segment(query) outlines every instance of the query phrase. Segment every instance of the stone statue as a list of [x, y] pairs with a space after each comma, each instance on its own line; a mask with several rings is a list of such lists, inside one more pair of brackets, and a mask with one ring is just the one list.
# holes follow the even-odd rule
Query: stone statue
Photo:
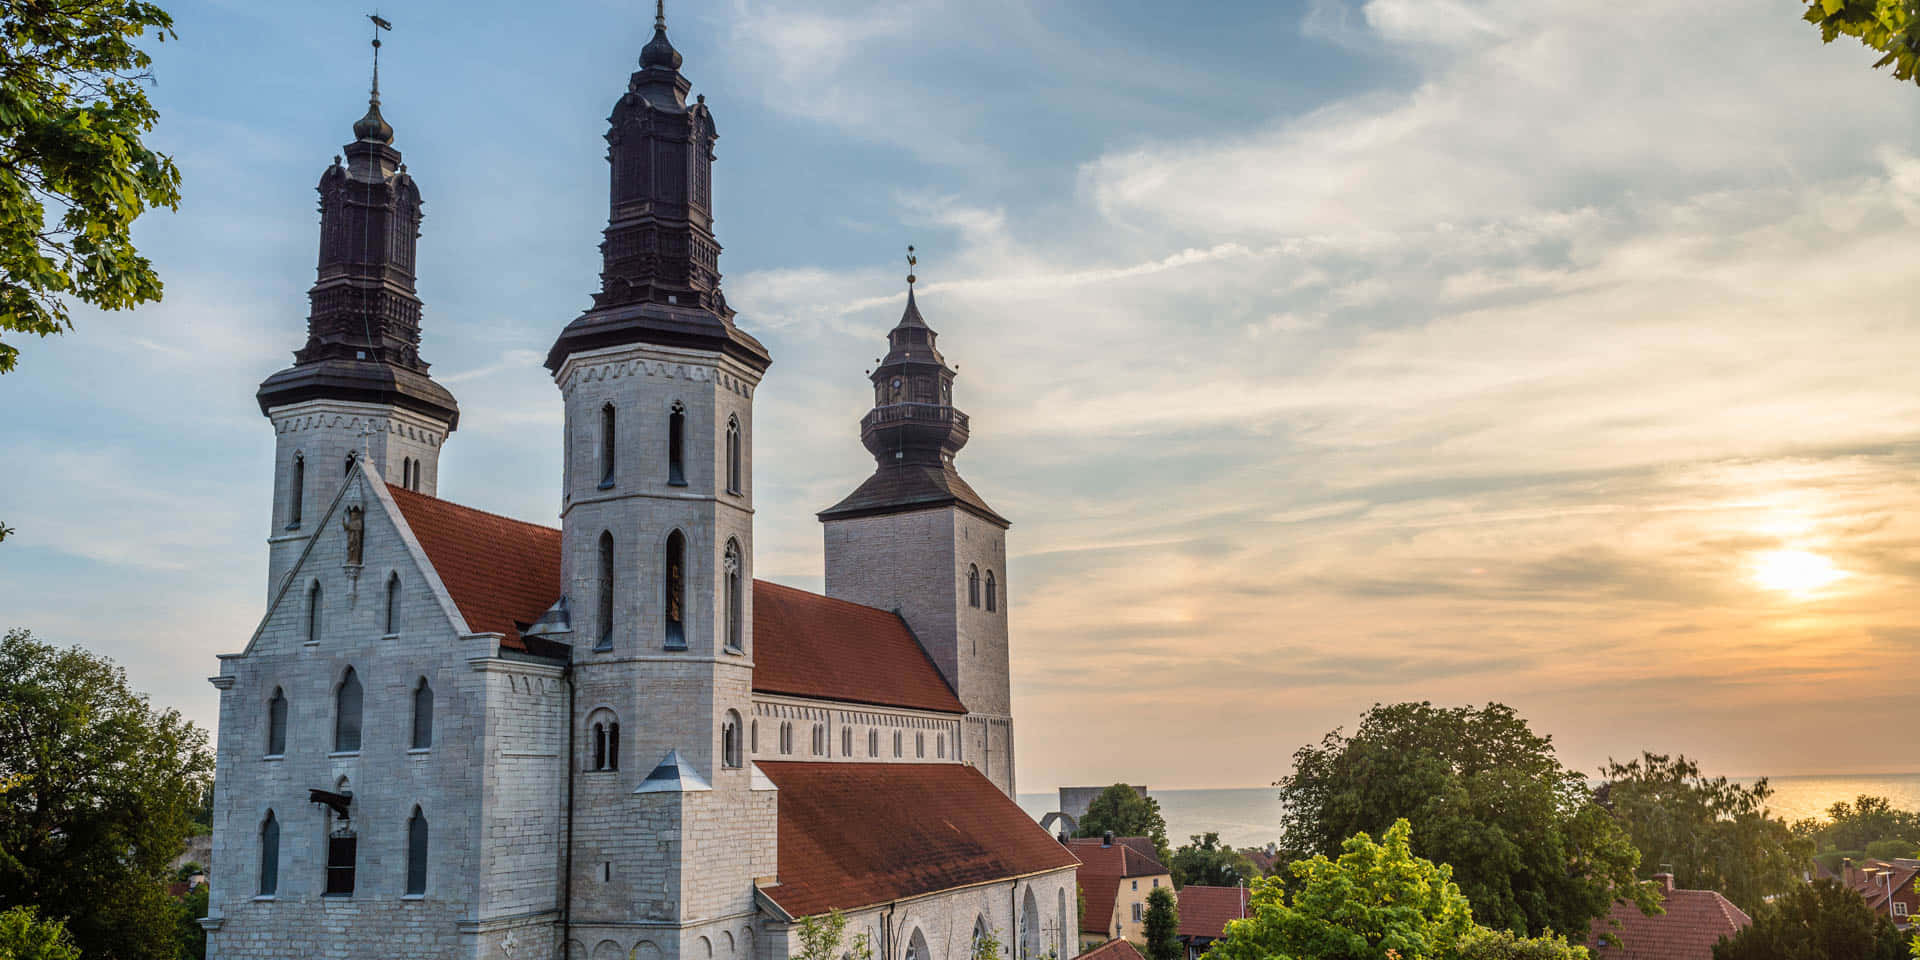
[[358, 565], [362, 563], [364, 540], [364, 530], [363, 509], [358, 506], [349, 506], [346, 511], [343, 525], [347, 538], [347, 564]]

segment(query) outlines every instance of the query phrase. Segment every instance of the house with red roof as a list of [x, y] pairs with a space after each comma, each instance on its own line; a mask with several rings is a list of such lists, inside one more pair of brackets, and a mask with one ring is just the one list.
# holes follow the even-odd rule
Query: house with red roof
[[1920, 890], [1916, 890], [1916, 878], [1920, 876], [1920, 860], [1906, 858], [1890, 860], [1872, 858], [1860, 861], [1843, 860], [1833, 879], [1859, 893], [1876, 914], [1888, 918], [1902, 930], [1912, 929], [1920, 915]]
[[343, 151], [320, 177], [321, 248], [304, 344], [256, 396], [276, 438], [265, 615], [242, 649], [219, 658], [220, 710], [207, 957], [220, 960], [361, 956], [400, 960], [782, 960], [797, 951], [804, 922], [837, 911], [848, 920], [841, 953], [863, 944], [877, 960], [965, 960], [987, 935], [1008, 945], [1011, 960], [1066, 960], [1080, 953], [1075, 886], [1081, 861], [1016, 806], [1008, 650], [1007, 522], [954, 467], [971, 422], [953, 403], [954, 374], [908, 285], [900, 318], [858, 392], [873, 396], [857, 438], [876, 459], [872, 474], [819, 514], [825, 545], [825, 589], [815, 593], [755, 577], [754, 397], [772, 359], [722, 295], [712, 217], [714, 114], [691, 90], [659, 10], [637, 69], [615, 94], [608, 131], [609, 214], [592, 306], [557, 331], [544, 363], [559, 393], [559, 526], [529, 523], [440, 498], [439, 453], [460, 423], [460, 406], [419, 357], [422, 309], [414, 274], [423, 206], [375, 93]]
[[1225, 936], [1225, 928], [1230, 922], [1247, 917], [1250, 906], [1250, 892], [1245, 886], [1223, 887], [1188, 884], [1178, 890], [1179, 923], [1177, 936], [1185, 947], [1188, 960], [1196, 960], [1216, 941]]
[[1158, 859], [1150, 837], [1116, 837], [1110, 834], [1096, 838], [1077, 838], [1067, 841], [1067, 849], [1079, 859], [1078, 884], [1086, 904], [1079, 920], [1080, 947], [1085, 951], [1111, 940], [1120, 939], [1142, 944], [1146, 942], [1144, 923], [1147, 899], [1153, 889], [1173, 886], [1170, 871]]
[[1597, 960], [1712, 960], [1713, 946], [1723, 938], [1729, 938], [1751, 924], [1751, 917], [1716, 891], [1676, 889], [1672, 874], [1662, 873], [1654, 877], [1665, 913], [1647, 916], [1636, 904], [1615, 902], [1607, 916], [1593, 920], [1586, 943]]

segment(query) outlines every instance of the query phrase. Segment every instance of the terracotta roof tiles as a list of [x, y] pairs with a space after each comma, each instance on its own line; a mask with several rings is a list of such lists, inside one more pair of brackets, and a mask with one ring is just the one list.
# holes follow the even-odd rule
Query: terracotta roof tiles
[[1078, 960], [1144, 960], [1137, 948], [1124, 939], [1114, 939], [1080, 954]]
[[503, 648], [526, 651], [529, 645], [521, 638], [516, 623], [532, 623], [553, 604], [560, 594], [561, 531], [503, 517], [390, 485], [388, 489], [412, 533], [419, 542], [471, 631], [503, 633]]
[[1115, 838], [1111, 845], [1106, 845], [1103, 838], [1076, 838], [1068, 841], [1068, 848], [1081, 862], [1077, 880], [1086, 900], [1086, 908], [1081, 917], [1081, 933], [1104, 935], [1109, 934], [1120, 884], [1124, 878], [1169, 874], [1168, 869], [1152, 856], [1143, 852], [1135, 841], [1144, 841], [1144, 845], [1151, 850], [1151, 840], [1147, 838]]
[[1245, 887], [1223, 887], [1188, 884], [1178, 890], [1178, 935], [1182, 937], [1198, 937], [1216, 939], [1223, 937], [1226, 923], [1248, 916], [1249, 892]]
[[[1664, 891], [1666, 913], [1649, 917], [1631, 903], [1614, 903], [1608, 917], [1592, 921], [1587, 946], [1608, 960], [1712, 960], [1713, 947], [1722, 937], [1729, 937], [1751, 924], [1751, 918], [1715, 891], [1675, 889]], [[1601, 950], [1598, 939], [1606, 934], [1613, 944]]]

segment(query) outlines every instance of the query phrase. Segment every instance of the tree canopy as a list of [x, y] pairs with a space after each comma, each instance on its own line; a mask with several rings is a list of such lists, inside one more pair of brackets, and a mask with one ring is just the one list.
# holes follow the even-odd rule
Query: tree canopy
[[1832, 851], [1870, 853], [1867, 848], [1889, 841], [1911, 844], [1920, 841], [1920, 813], [1894, 808], [1888, 798], [1861, 794], [1853, 802], [1839, 801], [1829, 806], [1825, 821], [1803, 821], [1795, 826], [1795, 831], [1813, 842], [1817, 852]]
[[1753, 913], [1753, 924], [1732, 937], [1721, 941], [1713, 950], [1714, 960], [1906, 960], [1910, 952], [1904, 938], [1888, 919], [1874, 915], [1859, 894], [1831, 881], [1821, 880], [1795, 888]]
[[1165, 886], [1153, 888], [1148, 897], [1148, 905], [1144, 919], [1146, 943], [1145, 960], [1181, 960], [1184, 954], [1184, 947], [1178, 939], [1179, 916], [1177, 900], [1172, 889]]
[[1303, 747], [1294, 755], [1294, 773], [1277, 783], [1284, 804], [1282, 850], [1290, 860], [1335, 853], [1356, 833], [1378, 834], [1403, 817], [1411, 822], [1419, 856], [1451, 865], [1453, 878], [1486, 925], [1536, 935], [1549, 931], [1585, 931], [1592, 919], [1606, 914], [1616, 895], [1653, 910], [1654, 891], [1635, 877], [1640, 857], [1627, 833], [1593, 798], [1582, 776], [1559, 763], [1549, 737], [1535, 735], [1510, 707], [1492, 703], [1483, 708], [1441, 708], [1425, 702], [1374, 706], [1351, 737], [1335, 729], [1320, 744]]
[[1796, 835], [1785, 820], [1772, 816], [1765, 805], [1773, 790], [1763, 778], [1749, 788], [1721, 777], [1705, 778], [1692, 760], [1648, 752], [1624, 764], [1609, 760], [1596, 798], [1626, 830], [1640, 855], [1639, 875], [1645, 877], [1669, 867], [1679, 888], [1716, 890], [1750, 914], [1769, 896], [1797, 887], [1814, 844]]
[[167, 895], [168, 865], [194, 830], [194, 813], [214, 769], [205, 734], [173, 710], [159, 711], [129, 687], [124, 671], [109, 661], [76, 648], [63, 651], [38, 642], [22, 629], [0, 637], [0, 908], [35, 906], [63, 920], [85, 955], [130, 960], [175, 960], [180, 904]]
[[1853, 37], [1882, 56], [1872, 64], [1873, 68], [1892, 67], [1892, 77], [1899, 81], [1920, 83], [1920, 75], [1916, 75], [1916, 66], [1920, 66], [1920, 3], [1915, 0], [1805, 0], [1807, 7], [1802, 18], [1819, 27], [1824, 42], [1830, 42], [1841, 36]]
[[1142, 836], [1150, 838], [1158, 851], [1158, 857], [1163, 865], [1171, 859], [1164, 820], [1157, 801], [1141, 794], [1128, 784], [1118, 783], [1108, 787], [1091, 802], [1087, 811], [1078, 821], [1075, 837], [1099, 837], [1109, 832], [1117, 836]]
[[32, 907], [14, 907], [0, 913], [0, 960], [80, 960], [81, 955], [63, 924], [56, 920], [44, 920]]
[[[122, 309], [161, 298], [161, 283], [149, 260], [137, 252], [131, 237], [131, 223], [150, 207], [178, 208], [180, 175], [171, 158], [147, 147], [142, 139], [159, 118], [144, 88], [151, 59], [137, 44], [151, 31], [157, 42], [173, 35], [171, 18], [161, 7], [138, 0], [94, 0], [85, 4], [55, 0], [0, 0], [0, 330], [44, 336], [71, 328], [68, 298], [106, 309]], [[17, 363], [18, 348], [0, 341], [0, 374]]]
[[1261, 873], [1245, 855], [1220, 841], [1219, 833], [1209, 832], [1203, 835], [1191, 835], [1189, 843], [1176, 849], [1168, 865], [1175, 887], [1181, 887], [1191, 883], [1206, 886], [1232, 887], [1259, 877]]

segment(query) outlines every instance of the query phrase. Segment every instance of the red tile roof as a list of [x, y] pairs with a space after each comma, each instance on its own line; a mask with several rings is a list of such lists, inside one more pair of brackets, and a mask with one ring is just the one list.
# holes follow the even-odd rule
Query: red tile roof
[[[1587, 945], [1607, 960], [1712, 960], [1713, 946], [1723, 937], [1729, 937], [1751, 924], [1751, 918], [1715, 891], [1677, 889], [1664, 891], [1666, 914], [1647, 916], [1631, 903], [1614, 903], [1608, 918], [1593, 920]], [[1613, 944], [1598, 953], [1600, 936], [1607, 935]], [[1609, 925], [1609, 920], [1618, 921], [1618, 926]]]
[[1152, 856], [1141, 851], [1139, 841], [1151, 849], [1150, 838], [1115, 838], [1111, 845], [1104, 845], [1104, 838], [1076, 838], [1068, 841], [1068, 848], [1082, 863], [1078, 873], [1078, 882], [1086, 900], [1086, 908], [1081, 917], [1081, 932], [1100, 935], [1110, 934], [1120, 884], [1124, 878], [1160, 875], [1166, 875], [1170, 872]]
[[[966, 710], [902, 619], [893, 613], [756, 579], [754, 586], [755, 691], [951, 713]], [[519, 635], [516, 623], [533, 623], [559, 598], [561, 590], [561, 531], [514, 520], [388, 485], [393, 499], [472, 631], [503, 633], [506, 649], [527, 650], [530, 644]]]
[[561, 531], [503, 517], [389, 485], [387, 489], [472, 632], [497, 632], [505, 635], [504, 648], [526, 650], [515, 623], [533, 623], [556, 601], [561, 591]]
[[1222, 938], [1226, 923], [1248, 916], [1249, 892], [1245, 887], [1222, 887], [1188, 884], [1178, 890], [1178, 935], [1182, 937]]
[[1123, 939], [1115, 939], [1080, 954], [1078, 960], [1143, 960], [1142, 954], [1129, 942]]
[[954, 713], [965, 713], [965, 708], [902, 619], [897, 614], [756, 579], [753, 593], [754, 691]]
[[1892, 895], [1902, 891], [1920, 875], [1920, 864], [1912, 860], [1891, 861], [1869, 858], [1854, 864], [1850, 870], [1843, 864], [1841, 876], [1836, 876], [1843, 884], [1861, 895], [1870, 909], [1886, 915], [1890, 909], [1888, 902]]
[[758, 765], [778, 788], [778, 882], [763, 891], [792, 917], [812, 916], [834, 909], [849, 910], [945, 889], [1073, 867], [1077, 860], [974, 768], [957, 763], [929, 764], [822, 763], [761, 761]]
[[1115, 908], [1120, 880], [1110, 876], [1090, 876], [1083, 867], [1077, 874], [1078, 887], [1084, 898], [1084, 907], [1080, 919], [1080, 933], [1109, 936], [1114, 933], [1112, 926], [1115, 920]]

